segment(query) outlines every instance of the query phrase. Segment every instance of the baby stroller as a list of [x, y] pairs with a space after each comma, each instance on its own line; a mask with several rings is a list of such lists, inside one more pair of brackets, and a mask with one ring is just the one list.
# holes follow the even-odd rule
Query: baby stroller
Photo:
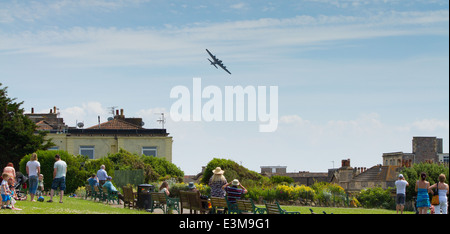
[[26, 200], [27, 198], [27, 193], [22, 191], [22, 187], [23, 189], [25, 182], [29, 179], [20, 172], [17, 172], [16, 175], [16, 181], [14, 187], [14, 191], [17, 196], [17, 200]]

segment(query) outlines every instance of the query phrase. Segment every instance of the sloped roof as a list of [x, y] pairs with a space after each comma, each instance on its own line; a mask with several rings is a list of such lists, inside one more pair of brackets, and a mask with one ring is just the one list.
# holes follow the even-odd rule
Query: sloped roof
[[395, 181], [397, 176], [396, 172], [397, 166], [381, 166], [377, 165], [354, 177], [352, 180], [357, 181]]
[[142, 127], [125, 121], [117, 118], [114, 118], [114, 119], [107, 122], [101, 123], [99, 128], [99, 125], [95, 125], [91, 127], [87, 128], [88, 129], [130, 129], [142, 129]]
[[37, 127], [36, 129], [39, 130], [52, 130], [53, 128], [49, 123], [43, 120], [40, 121], [36, 123]]

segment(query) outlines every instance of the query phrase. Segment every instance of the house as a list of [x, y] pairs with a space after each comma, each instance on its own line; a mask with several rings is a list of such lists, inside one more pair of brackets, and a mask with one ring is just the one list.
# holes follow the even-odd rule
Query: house
[[353, 168], [350, 164], [350, 159], [344, 159], [342, 163], [341, 167], [334, 171], [333, 175], [330, 182], [335, 183], [342, 187], [347, 193], [356, 193], [366, 188], [380, 187], [386, 189], [390, 187], [394, 187], [395, 180], [397, 180], [399, 170], [402, 168], [398, 166], [388, 166], [376, 165], [368, 169], [365, 167], [357, 167]]
[[309, 186], [317, 182], [327, 182], [329, 181], [328, 177], [329, 173], [315, 172], [304, 171], [294, 172], [286, 172], [287, 166], [260, 166], [261, 170], [261, 174], [270, 177], [275, 175], [282, 176], [286, 176], [291, 178], [295, 181], [294, 182], [308, 186]]
[[44, 130], [49, 132], [46, 137], [51, 140], [56, 146], [51, 150], [64, 150], [73, 155], [83, 155], [87, 156], [91, 159], [97, 159], [118, 152], [120, 148], [132, 153], [141, 154], [163, 158], [171, 162], [172, 160], [172, 145], [173, 139], [165, 129], [149, 129], [143, 128], [142, 118], [126, 118], [123, 113], [123, 109], [116, 111], [114, 117], [109, 118], [108, 121], [86, 128], [78, 127], [68, 127], [60, 117], [56, 107], [48, 113], [34, 113], [33, 108], [31, 114], [25, 114], [37, 124], [39, 130]]
[[383, 166], [396, 166], [409, 167], [415, 163], [427, 162], [434, 163], [446, 163], [448, 166], [448, 153], [443, 153], [443, 142], [442, 138], [430, 137], [413, 137], [412, 144], [412, 153], [395, 152], [383, 153], [382, 157], [383, 159]]

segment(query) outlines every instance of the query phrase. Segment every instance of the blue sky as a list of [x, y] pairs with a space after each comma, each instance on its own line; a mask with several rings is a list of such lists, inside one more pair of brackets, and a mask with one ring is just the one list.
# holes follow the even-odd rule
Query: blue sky
[[[397, 151], [410, 152], [412, 136], [436, 136], [444, 139], [444, 151], [448, 153], [449, 131], [449, 1], [314, 0], [302, 1], [178, 1], [126, 0], [117, 1], [97, 0], [57, 1], [0, 1], [0, 82], [9, 87], [9, 96], [21, 100], [26, 111], [46, 112], [54, 106], [58, 107], [67, 125], [74, 126], [77, 121], [83, 121], [88, 126], [95, 124], [99, 115], [104, 122], [109, 116], [108, 107], [124, 108], [126, 117], [143, 117], [146, 128], [158, 128], [158, 113], [165, 112], [168, 117], [166, 127], [173, 137], [173, 162], [188, 174], [195, 174], [214, 157], [229, 158], [257, 172], [260, 166], [277, 165], [287, 166], [288, 171], [326, 171], [334, 165], [339, 166], [340, 160], [350, 158], [353, 166], [369, 167], [381, 163], [381, 153]], [[279, 123], [277, 131], [272, 133], [259, 133], [257, 122], [173, 122], [168, 115], [174, 100], [168, 97], [172, 88], [181, 85], [192, 88], [193, 77], [202, 77], [202, 86], [279, 86]], [[206, 47], [216, 54], [232, 72], [231, 76], [209, 65]]]

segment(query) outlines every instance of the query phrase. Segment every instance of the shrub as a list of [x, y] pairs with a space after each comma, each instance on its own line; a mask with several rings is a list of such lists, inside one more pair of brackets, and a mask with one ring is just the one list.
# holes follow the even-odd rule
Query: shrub
[[369, 188], [363, 189], [357, 197], [357, 199], [363, 207], [368, 208], [390, 208], [392, 203], [394, 202], [393, 198], [390, 196], [390, 192], [391, 188], [385, 190], [380, 187], [377, 187], [373, 188]]
[[271, 177], [270, 176], [270, 181], [275, 184], [285, 183], [290, 184], [294, 183], [294, 182], [293, 178], [286, 176], [281, 176], [275, 175]]
[[209, 162], [206, 167], [201, 182], [208, 185], [209, 180], [213, 174], [212, 172], [216, 167], [220, 167], [221, 169], [225, 171], [224, 175], [227, 180], [230, 181], [237, 178], [241, 182], [247, 179], [250, 180], [258, 181], [262, 179], [262, 176], [258, 173], [250, 170], [246, 168], [231, 160], [215, 158]]
[[[72, 193], [79, 187], [85, 184], [86, 180], [88, 177], [88, 172], [82, 168], [82, 164], [87, 158], [84, 156], [74, 156], [69, 154], [65, 151], [60, 150], [56, 151], [46, 151], [40, 150], [36, 152], [38, 156], [38, 160], [41, 166], [41, 172], [44, 176], [44, 187], [46, 190], [50, 190], [53, 177], [54, 165], [55, 161], [54, 157], [57, 153], [61, 156], [61, 160], [65, 161], [67, 165], [66, 182], [66, 193]], [[19, 164], [20, 171], [26, 176], [26, 164], [29, 160], [31, 155], [30, 153], [22, 158]]]

